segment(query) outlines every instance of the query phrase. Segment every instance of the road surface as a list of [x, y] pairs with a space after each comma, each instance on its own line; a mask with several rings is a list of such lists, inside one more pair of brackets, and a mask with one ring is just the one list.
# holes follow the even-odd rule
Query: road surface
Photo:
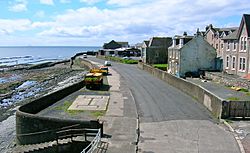
[[[213, 119], [209, 111], [205, 107], [189, 96], [159, 79], [142, 70], [138, 69], [136, 65], [126, 65], [112, 62], [112, 69], [119, 73], [122, 78], [131, 91], [136, 102], [136, 106], [140, 121], [140, 135], [138, 147], [140, 152], [147, 153], [203, 153], [240, 153], [238, 146], [232, 134], [228, 130], [223, 128], [223, 126], [219, 125], [215, 119]], [[91, 58], [91, 60], [101, 63], [105, 62], [99, 59]]]

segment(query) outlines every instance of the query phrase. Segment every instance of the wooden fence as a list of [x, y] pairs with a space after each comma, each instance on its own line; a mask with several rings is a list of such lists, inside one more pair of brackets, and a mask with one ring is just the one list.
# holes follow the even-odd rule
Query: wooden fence
[[223, 109], [222, 117], [223, 116], [225, 118], [234, 118], [239, 117], [246, 118], [250, 117], [250, 101], [227, 101], [229, 102], [224, 102]]

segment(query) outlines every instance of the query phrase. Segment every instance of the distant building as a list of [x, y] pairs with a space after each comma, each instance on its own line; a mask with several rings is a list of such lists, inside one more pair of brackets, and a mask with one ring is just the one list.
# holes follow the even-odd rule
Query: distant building
[[239, 76], [245, 77], [249, 77], [250, 71], [250, 59], [249, 61], [250, 55], [250, 14], [243, 14], [242, 21], [241, 19], [240, 27], [235, 31], [229, 35], [223, 38], [225, 49], [224, 47], [223, 66], [223, 70], [229, 74], [235, 74]]
[[128, 48], [129, 46], [128, 42], [117, 42], [113, 40], [108, 43], [104, 43], [103, 48], [104, 49], [111, 49], [124, 48]]
[[172, 45], [172, 38], [168, 37], [153, 37], [148, 41], [150, 42], [144, 41], [143, 48], [143, 58], [145, 59], [144, 61], [148, 64], [160, 64], [164, 63], [165, 64], [167, 63], [168, 51], [168, 47]]
[[216, 69], [216, 51], [203, 37], [199, 32], [194, 36], [189, 36], [185, 33], [181, 36], [174, 36], [172, 46], [168, 48], [168, 72], [175, 75], [182, 77], [185, 77], [187, 73], [196, 73], [200, 70], [212, 70]]
[[141, 47], [141, 54], [142, 62], [146, 63], [146, 53], [149, 43], [149, 41], [145, 40], [144, 40]]
[[98, 53], [99, 55], [110, 56], [114, 55], [118, 55], [122, 54], [122, 52], [126, 50], [127, 48], [128, 50], [129, 44], [128, 42], [117, 42], [113, 40], [108, 43], [104, 43], [103, 48], [104, 49], [99, 50]]

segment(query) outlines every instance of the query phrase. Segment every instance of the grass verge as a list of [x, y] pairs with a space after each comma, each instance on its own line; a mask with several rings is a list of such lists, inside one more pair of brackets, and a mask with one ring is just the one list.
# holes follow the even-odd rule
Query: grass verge
[[153, 67], [156, 68], [166, 71], [168, 67], [168, 64], [153, 64]]
[[106, 112], [107, 111], [93, 111], [92, 110], [91, 115], [97, 118], [101, 116], [104, 116]]

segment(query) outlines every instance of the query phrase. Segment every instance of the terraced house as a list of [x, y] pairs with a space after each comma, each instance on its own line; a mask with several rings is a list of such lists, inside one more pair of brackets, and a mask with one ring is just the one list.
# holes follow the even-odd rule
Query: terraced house
[[213, 27], [213, 26], [211, 23], [210, 25], [206, 27], [205, 38], [209, 43], [211, 45], [215, 48], [217, 53], [217, 57], [218, 57], [222, 58], [223, 56], [224, 47], [224, 43], [222, 39], [232, 33], [237, 30], [237, 27], [223, 28], [217, 28]]
[[169, 65], [168, 68], [168, 72], [175, 75], [180, 77], [184, 77], [190, 74], [198, 73], [200, 69], [201, 70], [215, 70], [216, 68], [216, 52], [214, 48], [205, 40], [199, 31], [196, 32], [198, 33], [194, 36], [188, 36], [187, 33], [184, 33], [183, 36], [177, 36], [177, 35], [173, 37], [173, 44], [172, 46], [168, 48], [168, 61]]
[[229, 35], [224, 38], [223, 39], [225, 47], [224, 52], [223, 61], [223, 70], [229, 74], [235, 74], [240, 76], [245, 77], [250, 74], [250, 59], [249, 61], [250, 55], [250, 14], [243, 14], [243, 15], [239, 28], [235, 31]]

